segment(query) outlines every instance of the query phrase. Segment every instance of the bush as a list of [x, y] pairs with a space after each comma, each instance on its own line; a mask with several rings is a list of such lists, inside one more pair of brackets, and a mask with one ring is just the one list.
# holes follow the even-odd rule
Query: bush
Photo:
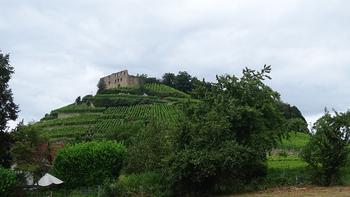
[[101, 196], [155, 196], [159, 197], [164, 196], [169, 196], [166, 189], [166, 184], [164, 184], [165, 180], [160, 173], [152, 172], [146, 172], [139, 174], [133, 174], [126, 176], [121, 176], [119, 181], [117, 182], [106, 184], [104, 185]]
[[16, 177], [16, 176], [15, 172], [4, 168], [0, 167], [0, 196], [7, 196], [11, 194], [15, 188], [17, 182]]
[[67, 186], [73, 187], [84, 186], [91, 186], [103, 183], [106, 179], [116, 179], [120, 173], [126, 153], [125, 147], [121, 144], [111, 141], [103, 141], [99, 142], [93, 142], [81, 143], [73, 145], [69, 145], [58, 152], [53, 164], [53, 171], [56, 176], [65, 181]]
[[328, 112], [326, 111], [325, 115], [318, 120], [315, 124], [313, 129], [316, 133], [311, 138], [309, 142], [302, 151], [301, 156], [308, 164], [313, 171], [314, 177], [314, 182], [326, 186], [340, 183], [340, 171], [341, 167], [345, 166], [348, 160], [349, 153], [348, 144], [350, 137], [350, 112], [344, 113], [335, 113], [335, 116], [333, 116]]

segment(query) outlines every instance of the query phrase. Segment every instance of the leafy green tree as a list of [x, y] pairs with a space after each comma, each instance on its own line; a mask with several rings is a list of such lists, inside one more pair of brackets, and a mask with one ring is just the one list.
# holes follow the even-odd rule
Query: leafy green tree
[[11, 78], [11, 76], [14, 72], [14, 68], [9, 64], [9, 54], [3, 55], [0, 50], [0, 110], [0, 132], [4, 132], [7, 128], [7, 122], [10, 120], [15, 120], [17, 119], [18, 107], [14, 102], [13, 100], [13, 96], [12, 91], [9, 87], [8, 83]]
[[11, 148], [11, 154], [13, 159], [13, 163], [16, 163], [15, 169], [16, 171], [25, 173], [29, 173], [33, 175], [35, 182], [45, 172], [47, 172], [48, 168], [48, 157], [49, 153], [48, 153], [46, 148], [40, 150], [40, 146], [48, 143], [39, 135], [38, 131], [35, 127], [30, 125], [26, 126], [21, 122], [11, 134], [11, 136], [14, 142]]
[[180, 71], [176, 77], [174, 83], [174, 88], [175, 88], [181, 91], [188, 93], [192, 91], [192, 86], [191, 82], [192, 78], [190, 74], [189, 74], [185, 71]]
[[13, 95], [8, 83], [11, 78], [11, 76], [14, 72], [14, 68], [9, 64], [9, 55], [7, 54], [4, 55], [0, 50], [0, 166], [9, 167], [10, 165], [10, 155], [9, 151], [10, 147], [10, 143], [11, 141], [8, 133], [5, 133], [8, 128], [7, 125], [8, 121], [17, 119], [18, 107], [13, 100]]
[[279, 94], [264, 83], [264, 79], [270, 79], [269, 74], [271, 70], [270, 66], [265, 66], [261, 71], [255, 71], [247, 68], [243, 70], [243, 75], [240, 79], [235, 76], [226, 75], [217, 77], [217, 83], [200, 92], [205, 92], [202, 102], [196, 105], [189, 104], [184, 106], [184, 110], [186, 113], [186, 118], [180, 122], [179, 127], [170, 139], [174, 151], [167, 159], [167, 175], [175, 192], [182, 196], [181, 192], [192, 192], [207, 191], [213, 189], [216, 184], [238, 185], [251, 180], [256, 177], [260, 177], [266, 174], [266, 154], [274, 148], [282, 137], [286, 135], [286, 126], [287, 122], [279, 108], [280, 99]]
[[173, 87], [174, 87], [175, 83], [175, 79], [176, 77], [174, 73], [165, 73], [162, 77], [162, 83], [168, 86]]
[[106, 91], [106, 84], [104, 80], [102, 79], [100, 79], [97, 85], [98, 89], [97, 93], [100, 93], [104, 91], [105, 89]]
[[350, 112], [343, 113], [339, 113], [335, 112], [335, 115], [331, 115], [327, 110], [323, 116], [314, 124], [313, 130], [315, 133], [312, 137], [309, 142], [302, 151], [301, 156], [308, 164], [314, 172], [314, 181], [319, 184], [328, 186], [329, 185], [340, 183], [340, 169], [347, 164], [348, 160], [349, 152], [348, 145], [350, 137]]
[[[289, 104], [281, 102], [279, 106], [280, 109], [286, 119], [290, 120], [294, 119], [298, 119], [298, 128], [299, 127], [296, 131], [300, 132], [304, 132], [308, 133], [309, 131], [307, 123], [305, 119], [300, 111], [296, 106], [292, 106]], [[297, 120], [294, 120], [295, 123]]]
[[[138, 132], [136, 136], [132, 137], [131, 142], [128, 148], [125, 170], [129, 173], [139, 173], [147, 171], [157, 171], [161, 170], [162, 166], [162, 160], [171, 152], [167, 137], [173, 128], [165, 122], [160, 122], [155, 120], [151, 120], [142, 130]], [[135, 133], [135, 130], [130, 132], [131, 133]]]

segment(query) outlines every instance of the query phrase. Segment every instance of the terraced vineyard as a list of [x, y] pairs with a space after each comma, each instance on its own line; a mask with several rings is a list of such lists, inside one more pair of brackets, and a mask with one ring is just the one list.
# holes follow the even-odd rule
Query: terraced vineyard
[[[73, 139], [84, 134], [88, 131], [97, 134], [102, 138], [105, 133], [112, 132], [116, 132], [122, 128], [130, 126], [134, 126], [139, 124], [143, 125], [152, 120], [172, 123], [177, 122], [182, 115], [182, 111], [178, 109], [176, 104], [189, 101], [198, 102], [195, 100], [191, 99], [189, 95], [170, 87], [160, 84], [145, 84], [144, 88], [127, 90], [118, 93], [119, 89], [107, 91], [103, 94], [89, 95], [83, 98], [84, 103], [80, 104], [71, 104], [61, 108], [54, 110], [39, 122], [33, 125], [40, 130], [40, 135], [51, 140], [69, 139]], [[130, 93], [135, 92], [135, 94]]]
[[52, 111], [52, 113], [97, 113], [102, 112], [106, 109], [103, 107], [91, 107], [86, 104], [82, 104], [76, 105], [77, 104], [72, 104]]
[[145, 88], [147, 93], [150, 95], [154, 95], [162, 97], [175, 97], [186, 98], [190, 98], [190, 96], [189, 95], [174, 88], [161, 84], [149, 83], [151, 84], [145, 84]]
[[117, 127], [124, 123], [124, 120], [120, 119], [104, 119], [106, 120], [102, 120], [97, 123], [95, 128], [97, 132], [98, 131], [102, 131], [112, 128]]
[[[71, 116], [64, 118], [57, 118], [55, 119], [42, 121], [33, 125], [40, 131], [40, 135], [50, 140], [56, 140], [60, 138], [64, 138], [65, 139], [70, 138], [74, 138], [82, 135], [86, 132], [89, 127], [94, 127], [98, 119], [102, 114], [92, 113], [94, 114], [88, 113], [83, 113], [77, 114], [76, 110], [72, 112]], [[64, 115], [70, 115], [68, 112]]]
[[41, 128], [45, 127], [62, 126], [74, 125], [78, 125], [95, 124], [97, 120], [98, 116], [99, 117], [101, 116], [98, 114], [82, 114], [78, 115], [65, 118], [56, 119], [43, 121], [36, 124], [36, 126]]
[[126, 120], [141, 120], [139, 119], [147, 120], [151, 119], [162, 120], [176, 121], [181, 114], [181, 112], [175, 107], [171, 105], [163, 104], [153, 104], [151, 105], [139, 105], [128, 107], [118, 107], [108, 108], [105, 113], [108, 118], [108, 115], [122, 118]]
[[67, 137], [73, 137], [84, 134], [84, 133], [88, 128], [85, 126], [79, 125], [75, 125], [77, 126], [72, 126], [53, 128], [47, 128], [41, 132], [41, 134], [42, 136], [50, 139], [54, 138]]

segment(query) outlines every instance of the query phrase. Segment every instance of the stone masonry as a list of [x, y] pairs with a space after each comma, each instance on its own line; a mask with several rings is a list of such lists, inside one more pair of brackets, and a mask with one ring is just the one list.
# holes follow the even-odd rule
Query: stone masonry
[[136, 76], [130, 75], [128, 74], [128, 70], [125, 70], [118, 72], [101, 78], [102, 81], [103, 79], [106, 85], [106, 89], [113, 89], [123, 87], [132, 87], [139, 86], [143, 83], [142, 82], [141, 78]]

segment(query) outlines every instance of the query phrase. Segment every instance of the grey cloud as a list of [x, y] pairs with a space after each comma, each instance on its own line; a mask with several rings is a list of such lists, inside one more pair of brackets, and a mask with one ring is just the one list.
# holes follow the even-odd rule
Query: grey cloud
[[281, 93], [283, 100], [299, 107], [305, 115], [312, 119], [323, 111], [325, 106], [339, 110], [346, 110], [349, 106], [348, 98], [350, 94], [346, 87], [350, 80], [347, 75], [350, 71], [349, 63], [350, 41], [348, 22], [350, 15], [347, 9], [350, 3], [345, 0], [325, 1], [314, 0], [306, 1], [299, 0], [281, 1], [276, 0], [260, 1], [256, 0], [218, 1], [192, 0], [167, 1], [155, 0], [138, 1], [86, 0], [70, 1], [13, 0], [1, 2], [0, 13], [0, 49], [11, 54], [11, 64], [17, 69], [11, 84], [15, 95], [15, 99], [21, 106], [21, 116], [27, 120], [38, 119], [50, 110], [72, 102], [75, 97], [96, 91], [97, 80], [103, 75], [127, 68], [133, 73], [146, 73], [150, 75], [160, 77], [162, 73], [186, 70], [199, 77], [214, 80], [216, 74], [240, 74], [241, 70], [246, 66], [258, 69], [264, 64], [271, 64], [273, 68], [272, 76], [274, 80], [267, 82]]

